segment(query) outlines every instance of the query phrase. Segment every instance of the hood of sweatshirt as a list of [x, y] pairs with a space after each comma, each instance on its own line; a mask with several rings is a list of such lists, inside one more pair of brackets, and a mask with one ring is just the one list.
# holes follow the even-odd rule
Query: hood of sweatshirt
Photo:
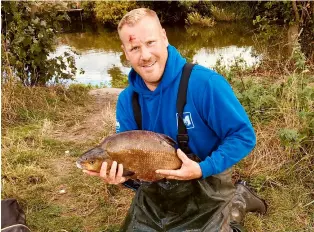
[[181, 72], [183, 67], [186, 62], [186, 61], [179, 53], [176, 49], [176, 48], [170, 45], [169, 44], [167, 48], [168, 52], [168, 56], [163, 75], [161, 81], [157, 87], [154, 91], [149, 90], [147, 87], [145, 83], [138, 73], [132, 68], [128, 76], [129, 84], [133, 91], [137, 92], [140, 95], [158, 95], [164, 90], [171, 85], [171, 84], [177, 77]]
[[157, 87], [154, 91], [149, 90], [140, 75], [133, 69], [129, 72], [129, 85], [131, 89], [139, 94], [139, 102], [141, 107], [142, 115], [142, 129], [154, 131], [156, 130], [159, 131], [158, 125], [158, 121], [160, 114], [161, 108], [164, 107], [163, 101], [163, 94], [168, 87], [172, 85], [172, 83], [180, 77], [181, 73], [186, 61], [180, 54], [174, 46], [168, 45], [167, 49], [168, 53], [168, 57], [166, 62], [165, 69], [160, 82]]

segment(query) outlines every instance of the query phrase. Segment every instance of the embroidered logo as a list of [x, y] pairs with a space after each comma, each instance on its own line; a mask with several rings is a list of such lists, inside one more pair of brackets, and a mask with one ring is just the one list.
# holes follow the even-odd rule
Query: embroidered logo
[[[194, 125], [191, 114], [190, 112], [183, 112], [182, 119], [186, 127], [186, 129], [190, 129], [194, 128]], [[178, 118], [179, 116], [177, 112], [176, 117], [177, 115], [177, 127], [178, 125]]]
[[120, 129], [120, 124], [117, 120], [116, 122], [116, 133], [119, 133]]

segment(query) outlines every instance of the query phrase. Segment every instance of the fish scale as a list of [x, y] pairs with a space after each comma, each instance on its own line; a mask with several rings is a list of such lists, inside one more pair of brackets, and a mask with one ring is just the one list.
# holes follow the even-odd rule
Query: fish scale
[[77, 166], [83, 169], [99, 172], [101, 167], [102, 162], [107, 161], [109, 165], [114, 161], [123, 164], [124, 170], [123, 175], [133, 179], [139, 179], [145, 181], [154, 181], [164, 178], [154, 172], [158, 169], [165, 169], [174, 170], [180, 168], [182, 163], [176, 153], [176, 142], [166, 135], [148, 131], [138, 130], [134, 130], [116, 134], [105, 138], [101, 144], [94, 148], [84, 153], [77, 161]]

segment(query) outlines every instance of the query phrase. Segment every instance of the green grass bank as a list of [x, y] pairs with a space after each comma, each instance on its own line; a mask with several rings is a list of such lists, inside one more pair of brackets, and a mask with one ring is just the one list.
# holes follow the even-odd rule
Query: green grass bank
[[[117, 231], [124, 218], [134, 193], [120, 186], [105, 185], [98, 178], [85, 175], [75, 167], [75, 160], [83, 152], [99, 142], [104, 136], [114, 133], [116, 99], [118, 92], [113, 93], [108, 89], [93, 89], [80, 85], [74, 85], [68, 88], [62, 86], [25, 88], [14, 83], [2, 84], [2, 198], [14, 197], [18, 199], [26, 213], [27, 222], [32, 231], [72, 231], [79, 232]], [[257, 145], [253, 152], [236, 166], [234, 173], [234, 180], [241, 178], [247, 180], [268, 203], [269, 210], [266, 216], [248, 214], [245, 223], [248, 231], [262, 232], [287, 231], [312, 231], [314, 224], [314, 182], [313, 178], [314, 164], [314, 83], [313, 74], [305, 69], [274, 76], [256, 74], [256, 70], [243, 70], [236, 64], [228, 70], [218, 65], [216, 69], [226, 77], [249, 114], [257, 134]]]

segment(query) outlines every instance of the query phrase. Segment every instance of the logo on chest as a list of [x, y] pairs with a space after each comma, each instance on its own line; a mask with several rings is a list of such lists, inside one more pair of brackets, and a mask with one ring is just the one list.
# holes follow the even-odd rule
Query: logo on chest
[[116, 122], [116, 133], [119, 133], [120, 129], [120, 124], [117, 120]]
[[[185, 125], [186, 129], [192, 129], [194, 128], [194, 124], [192, 118], [192, 116], [190, 112], [183, 112], [182, 118], [183, 122]], [[177, 128], [178, 126], [179, 115], [177, 112], [176, 116], [177, 120]]]

